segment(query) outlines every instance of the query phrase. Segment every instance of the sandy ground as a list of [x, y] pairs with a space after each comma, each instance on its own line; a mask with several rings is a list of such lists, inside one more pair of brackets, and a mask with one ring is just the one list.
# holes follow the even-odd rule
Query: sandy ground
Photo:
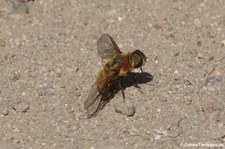
[[[77, 0], [40, 0], [21, 2], [14, 0], [0, 0], [0, 7], [0, 133], [0, 148], [93, 148], [128, 148], [200, 148], [204, 146], [225, 147], [225, 4], [223, 0], [194, 0], [184, 1], [172, 0], [168, 1], [162, 0], [116, 0], [112, 1], [102, 0], [91, 1]], [[134, 116], [129, 117], [114, 111], [124, 103], [120, 92], [111, 100], [97, 116], [91, 119], [87, 119], [83, 106], [85, 100], [101, 66], [101, 60], [97, 53], [96, 42], [102, 33], [108, 33], [113, 37], [123, 51], [138, 49], [144, 52], [148, 58], [143, 70], [153, 76], [153, 80], [146, 83], [140, 84], [143, 94], [136, 88], [131, 86], [126, 88], [125, 92], [126, 98], [136, 109]]]

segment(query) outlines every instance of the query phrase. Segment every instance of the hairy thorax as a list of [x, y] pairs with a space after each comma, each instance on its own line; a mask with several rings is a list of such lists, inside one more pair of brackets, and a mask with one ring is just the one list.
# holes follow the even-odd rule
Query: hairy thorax
[[111, 82], [116, 81], [125, 76], [134, 69], [130, 63], [129, 62], [129, 56], [132, 54], [129, 52], [125, 53], [124, 53], [115, 56], [111, 59], [104, 65], [99, 73], [98, 80], [98, 87], [99, 91], [102, 91], [106, 86], [106, 84], [110, 84]]

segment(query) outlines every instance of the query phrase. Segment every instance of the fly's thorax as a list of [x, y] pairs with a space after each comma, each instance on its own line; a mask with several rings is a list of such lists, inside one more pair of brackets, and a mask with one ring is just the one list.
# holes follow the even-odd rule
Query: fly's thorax
[[122, 54], [120, 54], [115, 56], [114, 56], [110, 62], [111, 67], [110, 65], [110, 67], [114, 69], [115, 68], [119, 65], [123, 63], [124, 63], [124, 59]]
[[144, 53], [139, 50], [136, 50], [132, 52], [129, 58], [129, 61], [133, 68], [138, 68], [144, 65], [145, 65], [147, 57], [144, 55]]
[[106, 73], [112, 73], [112, 71], [116, 71], [114, 70], [118, 69], [119, 66], [124, 63], [124, 59], [122, 54], [117, 54], [119, 55], [116, 55], [107, 61], [103, 66], [102, 71], [104, 71]]

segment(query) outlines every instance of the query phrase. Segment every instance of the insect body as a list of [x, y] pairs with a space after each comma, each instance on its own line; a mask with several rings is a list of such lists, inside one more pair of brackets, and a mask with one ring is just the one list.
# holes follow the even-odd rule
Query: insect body
[[[119, 80], [131, 72], [136, 68], [141, 68], [145, 63], [147, 58], [141, 51], [137, 50], [130, 52], [122, 53], [117, 45], [111, 36], [107, 34], [103, 34], [99, 39], [97, 45], [98, 54], [99, 54], [104, 64], [101, 70], [100, 71], [97, 79], [93, 85], [89, 94], [88, 98], [85, 100], [84, 105], [84, 109], [87, 110], [88, 118], [89, 118], [97, 114], [98, 111], [101, 110], [108, 101], [108, 100], [111, 95], [109, 89], [111, 84]], [[122, 89], [123, 96], [125, 99], [124, 94]]]

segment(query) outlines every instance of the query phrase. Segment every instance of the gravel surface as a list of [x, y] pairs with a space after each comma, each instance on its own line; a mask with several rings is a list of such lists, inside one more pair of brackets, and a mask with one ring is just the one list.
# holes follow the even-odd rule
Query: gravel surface
[[[70, 149], [79, 148], [116, 148], [198, 148], [210, 146], [217, 148], [225, 148], [225, 0], [194, 0], [184, 1], [172, 0], [168, 1], [162, 0], [116, 0], [112, 1], [102, 0], [91, 1], [77, 0], [0, 0], [0, 127], [0, 148], [66, 148]], [[154, 77], [150, 82], [140, 84], [141, 90], [132, 86], [126, 88], [125, 92], [127, 105], [123, 105], [123, 99], [120, 91], [94, 118], [87, 119], [83, 106], [83, 102], [87, 97], [91, 87], [97, 76], [102, 64], [96, 48], [97, 39], [104, 33], [108, 33], [113, 37], [123, 52], [136, 49], [143, 51], [148, 58], [143, 70]]]

